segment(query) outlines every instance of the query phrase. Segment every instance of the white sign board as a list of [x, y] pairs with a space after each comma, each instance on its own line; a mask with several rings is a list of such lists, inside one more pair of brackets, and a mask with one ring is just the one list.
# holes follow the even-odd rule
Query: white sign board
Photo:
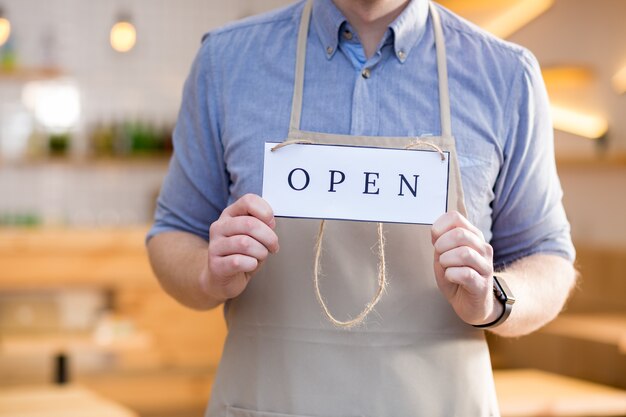
[[294, 144], [272, 151], [276, 143], [265, 143], [263, 189], [262, 196], [272, 206], [275, 216], [282, 217], [332, 219], [419, 224], [432, 224], [447, 211], [447, 203], [449, 168], [449, 153], [445, 152], [443, 161], [439, 152], [427, 150], [409, 150], [331, 145]]

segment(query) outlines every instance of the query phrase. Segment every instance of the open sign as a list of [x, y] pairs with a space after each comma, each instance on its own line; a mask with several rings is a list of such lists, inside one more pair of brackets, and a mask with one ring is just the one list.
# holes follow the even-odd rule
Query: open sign
[[443, 160], [438, 152], [427, 150], [409, 150], [331, 145], [293, 144], [272, 152], [275, 143], [265, 143], [263, 198], [267, 200], [278, 217], [312, 218], [422, 224], [433, 224], [436, 219], [447, 211], [449, 165], [449, 154], [445, 151]]

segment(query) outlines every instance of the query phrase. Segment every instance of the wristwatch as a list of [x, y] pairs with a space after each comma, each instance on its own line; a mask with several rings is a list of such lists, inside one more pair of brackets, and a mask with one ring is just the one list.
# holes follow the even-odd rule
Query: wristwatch
[[513, 294], [502, 277], [498, 277], [494, 275], [493, 278], [493, 290], [496, 300], [503, 305], [503, 310], [501, 315], [495, 320], [489, 323], [478, 325], [472, 325], [475, 327], [484, 329], [493, 328], [503, 323], [509, 316], [512, 310], [513, 305], [515, 302], [515, 298]]

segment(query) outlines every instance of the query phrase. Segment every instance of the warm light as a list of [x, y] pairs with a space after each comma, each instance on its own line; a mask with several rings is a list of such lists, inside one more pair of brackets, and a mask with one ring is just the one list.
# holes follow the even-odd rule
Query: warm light
[[506, 38], [529, 23], [549, 9], [553, 4], [555, 0], [520, 0], [492, 19], [480, 25], [483, 27], [483, 28], [501, 38]]
[[549, 9], [554, 4], [555, 0], [438, 0], [439, 3], [475, 23], [479, 26], [502, 38], [506, 38], [538, 17]]
[[552, 117], [554, 128], [566, 132], [591, 139], [598, 139], [605, 135], [608, 129], [608, 123], [606, 119], [600, 116], [583, 113], [558, 106], [552, 104], [551, 108], [552, 112]]
[[63, 133], [76, 127], [80, 117], [81, 109], [79, 89], [75, 84], [69, 81], [41, 81], [39, 82], [31, 82], [25, 85], [22, 94], [22, 99], [25, 106], [33, 112], [38, 123], [44, 127], [47, 131]]
[[2, 46], [6, 43], [9, 38], [11, 31], [11, 24], [9, 20], [5, 18], [0, 16], [0, 46]]
[[114, 50], [124, 53], [129, 51], [135, 46], [136, 42], [136, 29], [130, 22], [126, 21], [121, 21], [116, 23], [111, 30], [110, 39], [111, 45]]
[[585, 67], [569, 66], [564, 66], [560, 67], [553, 67], [543, 68], [542, 72], [543, 78], [548, 90], [572, 90], [586, 88], [590, 86], [595, 79], [595, 75], [591, 69]]
[[625, 66], [621, 69], [613, 76], [612, 81], [613, 86], [615, 90], [618, 94], [622, 94], [626, 93], [626, 66]]

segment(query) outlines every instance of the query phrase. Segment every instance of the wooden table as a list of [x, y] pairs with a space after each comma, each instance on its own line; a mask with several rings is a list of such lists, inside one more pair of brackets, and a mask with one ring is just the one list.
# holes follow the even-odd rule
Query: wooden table
[[0, 389], [0, 417], [106, 417], [139, 417], [137, 414], [123, 406], [103, 398], [86, 389], [76, 386], [68, 386], [62, 387], [52, 386], [44, 387], [24, 387], [4, 389]]
[[558, 416], [562, 417], [605, 416], [626, 416], [626, 391], [538, 370], [521, 369], [519, 370], [500, 370], [494, 371], [497, 395], [500, 406], [502, 417], [547, 417]]

